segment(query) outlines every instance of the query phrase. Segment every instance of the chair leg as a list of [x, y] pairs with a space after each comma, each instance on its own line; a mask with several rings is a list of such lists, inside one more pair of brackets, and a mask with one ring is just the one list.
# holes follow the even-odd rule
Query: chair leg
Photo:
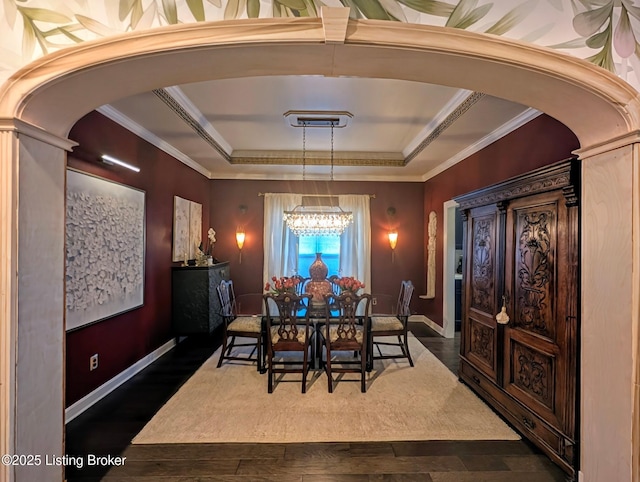
[[226, 329], [223, 335], [223, 343], [219, 359], [217, 366], [217, 368], [220, 368], [224, 358], [227, 347], [227, 338]]
[[272, 353], [268, 353], [268, 393], [272, 393], [273, 391], [273, 366], [272, 357], [273, 359]]
[[261, 336], [258, 336], [256, 341], [257, 345], [257, 369], [259, 373], [263, 373], [262, 356], [262, 343]]
[[331, 393], [333, 392], [333, 383], [331, 371], [331, 357], [329, 345], [327, 343], [326, 350], [326, 364], [325, 364], [328, 381], [328, 392]]
[[366, 369], [368, 357], [367, 354], [367, 347], [365, 343], [363, 343], [361, 354], [361, 392], [366, 394]]
[[408, 337], [406, 333], [404, 336], [404, 346], [406, 350], [406, 353], [405, 353], [407, 357], [411, 367], [414, 367], [414, 364], [411, 357], [408, 344]]
[[305, 394], [306, 392], [306, 385], [308, 369], [308, 357], [309, 347], [305, 347], [303, 358], [302, 379], [302, 393]]

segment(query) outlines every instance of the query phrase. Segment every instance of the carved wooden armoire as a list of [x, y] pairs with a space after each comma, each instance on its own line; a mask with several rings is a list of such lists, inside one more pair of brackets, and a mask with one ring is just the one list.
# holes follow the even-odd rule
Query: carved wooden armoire
[[[460, 378], [520, 432], [544, 451], [574, 479], [577, 472], [578, 415], [577, 411], [579, 326], [579, 161], [570, 159], [456, 198], [464, 219], [463, 290]], [[503, 305], [509, 320], [505, 325], [496, 321]]]

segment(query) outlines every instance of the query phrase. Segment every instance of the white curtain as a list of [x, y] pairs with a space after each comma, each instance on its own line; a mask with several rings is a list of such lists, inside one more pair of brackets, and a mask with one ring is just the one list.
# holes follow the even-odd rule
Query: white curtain
[[342, 233], [340, 247], [340, 276], [354, 276], [365, 284], [364, 292], [371, 293], [371, 236], [370, 213], [370, 195], [339, 195], [339, 205], [345, 211], [352, 211], [355, 221]]
[[291, 276], [297, 269], [297, 238], [286, 226], [283, 219], [283, 213], [294, 209], [297, 205], [301, 204], [302, 194], [282, 193], [266, 193], [264, 204], [264, 250], [263, 283], [270, 282], [272, 277]]

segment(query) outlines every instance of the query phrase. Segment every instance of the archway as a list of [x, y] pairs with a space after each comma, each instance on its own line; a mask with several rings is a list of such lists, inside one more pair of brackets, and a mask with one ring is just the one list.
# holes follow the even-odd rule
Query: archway
[[[350, 21], [346, 24], [328, 18], [254, 20], [180, 25], [89, 42], [42, 58], [17, 72], [0, 90], [0, 253], [0, 328], [2, 335], [0, 353], [0, 453], [62, 453], [63, 440], [62, 361], [64, 326], [64, 152], [74, 144], [65, 138], [76, 120], [98, 106], [135, 93], [171, 85], [202, 80], [262, 75], [315, 75], [390, 78], [439, 84], [479, 91], [536, 108], [560, 120], [575, 132], [583, 146], [579, 153], [585, 161], [583, 173], [582, 314], [582, 419], [590, 422], [581, 435], [583, 469], [595, 480], [625, 480], [639, 449], [637, 433], [634, 448], [629, 428], [637, 405], [638, 317], [637, 289], [640, 284], [638, 256], [638, 133], [640, 110], [636, 91], [613, 75], [572, 57], [500, 38], [451, 29], [373, 21]], [[48, 233], [48, 246], [36, 252], [39, 229]], [[18, 468], [2, 468], [8, 480], [19, 479]], [[56, 468], [42, 467], [42, 480], [50, 480]], [[633, 271], [619, 252], [633, 252]], [[623, 400], [611, 411], [610, 399], [620, 395]]]

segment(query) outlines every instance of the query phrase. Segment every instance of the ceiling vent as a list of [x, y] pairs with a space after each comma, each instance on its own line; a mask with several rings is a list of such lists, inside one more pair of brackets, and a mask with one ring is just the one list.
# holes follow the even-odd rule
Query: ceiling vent
[[297, 127], [330, 127], [339, 128], [346, 127], [353, 116], [350, 112], [342, 111], [289, 111], [283, 114], [290, 126]]

